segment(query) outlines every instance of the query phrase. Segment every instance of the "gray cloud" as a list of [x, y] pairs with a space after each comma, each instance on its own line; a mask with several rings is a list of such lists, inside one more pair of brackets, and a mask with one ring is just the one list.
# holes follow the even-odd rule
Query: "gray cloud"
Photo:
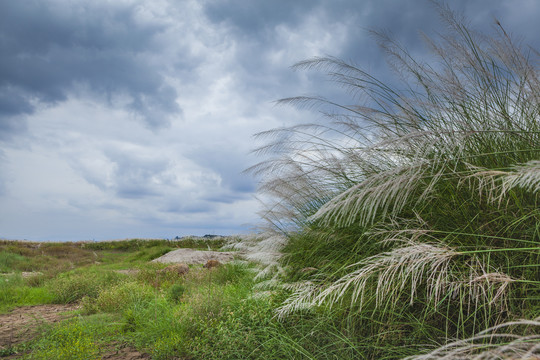
[[271, 2], [263, 0], [255, 0], [247, 2], [242, 0], [215, 0], [209, 2], [205, 7], [205, 12], [209, 19], [214, 22], [224, 22], [231, 26], [239, 36], [248, 37], [255, 37], [259, 42], [261, 37], [271, 36], [275, 26], [285, 23], [294, 23], [320, 3], [320, 1], [308, 0], [291, 1], [285, 0], [276, 0]]
[[[341, 102], [351, 99], [317, 72], [292, 72], [290, 65], [313, 56], [330, 55], [350, 60], [384, 81], [393, 81], [382, 54], [366, 29], [387, 29], [420, 59], [428, 59], [426, 49], [418, 36], [418, 29], [430, 35], [445, 30], [433, 6], [426, 0], [298, 0], [180, 0], [135, 0], [109, 1], [27, 0], [23, 1], [0, 1], [0, 196], [4, 206], [0, 210], [1, 236], [59, 240], [97, 239], [237, 232], [246, 224], [257, 222], [258, 202], [252, 198], [257, 181], [241, 171], [262, 159], [248, 156], [254, 145], [252, 135], [260, 131], [312, 121], [320, 116], [315, 112], [271, 105], [273, 100], [294, 95], [319, 94]], [[535, 0], [454, 0], [450, 6], [465, 13], [476, 28], [491, 30], [493, 16], [525, 37], [525, 42], [538, 42], [536, 19], [540, 13], [540, 7]]]
[[126, 106], [142, 118], [150, 128], [168, 125], [170, 115], [178, 114], [181, 110], [176, 103], [177, 92], [165, 82], [161, 67], [151, 61], [151, 57], [160, 52], [160, 45], [155, 40], [165, 29], [165, 25], [137, 21], [137, 7], [129, 4], [98, 2], [28, 1], [0, 1], [0, 122], [7, 131], [17, 131], [22, 127], [12, 126], [13, 116], [36, 112], [36, 102], [51, 105], [65, 101], [77, 85], [81, 84], [97, 95], [109, 98], [118, 93], [129, 96]]

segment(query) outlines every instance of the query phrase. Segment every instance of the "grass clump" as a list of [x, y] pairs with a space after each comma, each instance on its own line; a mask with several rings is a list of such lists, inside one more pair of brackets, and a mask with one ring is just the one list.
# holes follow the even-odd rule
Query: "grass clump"
[[[319, 108], [325, 117], [319, 122], [268, 131], [258, 135], [271, 141], [259, 151], [274, 156], [250, 169], [263, 177], [261, 189], [273, 199], [264, 215], [277, 232], [287, 234], [288, 242], [282, 249], [280, 278], [289, 294], [278, 310], [278, 316], [284, 321], [296, 314], [317, 318], [330, 314], [336, 327], [327, 336], [333, 342], [324, 349], [362, 348], [366, 358], [397, 358], [405, 356], [397, 344], [438, 346], [456, 338], [470, 338], [483, 331], [523, 317], [533, 319], [539, 316], [540, 212], [539, 202], [540, 182], [540, 80], [537, 66], [538, 54], [517, 42], [500, 26], [496, 35], [487, 37], [470, 29], [463, 20], [444, 5], [438, 6], [449, 33], [427, 41], [437, 62], [430, 64], [415, 59], [398, 43], [383, 33], [373, 33], [403, 82], [396, 86], [385, 83], [352, 64], [333, 57], [319, 57], [296, 64], [295, 69], [324, 71], [353, 97], [352, 105], [345, 105], [320, 97], [296, 97], [284, 99], [279, 103]], [[313, 358], [326, 358], [321, 348], [309, 348], [307, 341], [297, 343]]]
[[28, 259], [24, 256], [16, 253], [4, 251], [0, 251], [0, 273], [7, 273], [16, 270], [26, 270], [29, 262]]
[[90, 314], [99, 312], [110, 313], [121, 313], [128, 309], [139, 306], [154, 299], [155, 295], [153, 288], [146, 284], [141, 284], [134, 281], [123, 281], [111, 286], [101, 289], [95, 299], [89, 295], [85, 295], [81, 300], [83, 312]]
[[49, 281], [46, 286], [54, 296], [54, 302], [67, 304], [76, 302], [84, 297], [88, 297], [92, 299], [96, 299], [102, 290], [106, 288], [119, 283], [125, 276], [111, 271], [103, 271], [86, 269], [86, 271], [77, 270], [72, 272], [64, 273]]
[[12, 275], [0, 277], [0, 313], [7, 311], [17, 306], [28, 305], [32, 305], [52, 303], [54, 300], [54, 296], [47, 288], [32, 286], [28, 284], [31, 278], [25, 279], [19, 274], [14, 274]]
[[181, 300], [186, 290], [186, 286], [180, 283], [175, 283], [177, 284], [174, 284], [169, 288], [167, 296], [170, 301], [174, 303], [179, 303]]

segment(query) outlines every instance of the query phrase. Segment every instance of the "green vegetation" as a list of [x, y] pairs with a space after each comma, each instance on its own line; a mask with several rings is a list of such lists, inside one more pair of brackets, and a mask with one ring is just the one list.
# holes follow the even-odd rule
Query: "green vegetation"
[[[350, 348], [350, 356], [341, 353], [335, 358], [399, 358], [418, 355], [439, 347], [429, 358], [469, 358], [484, 351], [504, 351], [511, 359], [538, 355], [540, 303], [540, 103], [539, 54], [513, 40], [501, 26], [493, 38], [471, 31], [464, 22], [446, 7], [439, 7], [449, 33], [427, 42], [434, 51], [431, 64], [414, 58], [399, 44], [383, 33], [374, 34], [402, 82], [386, 84], [354, 65], [332, 57], [317, 58], [297, 63], [295, 69], [324, 71], [352, 97], [352, 106], [319, 97], [298, 97], [283, 99], [280, 103], [320, 109], [325, 118], [319, 122], [272, 130], [259, 135], [271, 141], [259, 151], [272, 157], [250, 169], [264, 179], [261, 189], [274, 199], [265, 215], [276, 231], [286, 234], [286, 244], [282, 249], [280, 284], [289, 294], [276, 313], [284, 321], [299, 315], [301, 324], [316, 320], [333, 324], [307, 353], [312, 358], [327, 358], [330, 351]], [[469, 345], [452, 355], [457, 346], [444, 347], [454, 339], [468, 339]], [[504, 336], [482, 335], [493, 330], [509, 332]], [[527, 322], [529, 327], [508, 325], [517, 320]], [[305, 349], [310, 342], [296, 338], [297, 344]]]
[[[274, 303], [265, 298], [253, 298], [253, 267], [245, 263], [235, 262], [207, 270], [200, 265], [191, 266], [190, 272], [184, 276], [160, 272], [166, 265], [148, 262], [148, 254], [161, 252], [163, 242], [133, 245], [133, 240], [90, 249], [87, 243], [41, 244], [41, 248], [63, 248], [66, 252], [49, 256], [58, 266], [49, 273], [38, 265], [43, 256], [40, 252], [28, 253], [25, 261], [30, 269], [39, 268], [43, 272], [39, 275], [26, 274], [23, 278], [16, 262], [11, 262], [3, 276], [0, 306], [5, 312], [17, 306], [55, 303], [60, 304], [75, 303], [79, 305], [78, 316], [55, 325], [46, 325], [39, 331], [42, 335], [2, 351], [6, 355], [20, 352], [24, 359], [98, 359], [115, 347], [131, 346], [155, 359], [200, 358], [220, 357], [222, 347], [231, 353], [222, 358], [256, 358], [272, 346], [277, 349], [279, 344], [272, 339], [272, 326], [267, 328], [263, 325], [272, 321]], [[18, 254], [37, 245], [20, 242], [3, 242], [10, 250], [9, 254]], [[121, 269], [131, 270], [127, 274], [117, 271]], [[94, 259], [91, 264], [86, 258]], [[42, 280], [36, 281], [34, 275]]]

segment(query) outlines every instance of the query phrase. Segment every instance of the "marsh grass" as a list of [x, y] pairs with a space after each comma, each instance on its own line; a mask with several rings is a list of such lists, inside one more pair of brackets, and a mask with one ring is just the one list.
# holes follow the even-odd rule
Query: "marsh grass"
[[[280, 324], [272, 320], [273, 312], [271, 303], [264, 299], [251, 298], [254, 272], [248, 263], [235, 262], [212, 269], [194, 266], [186, 277], [172, 276], [155, 281], [156, 275], [164, 265], [151, 263], [140, 264], [138, 275], [119, 274], [110, 268], [111, 264], [84, 266], [57, 275], [34, 289], [46, 291], [50, 298], [47, 302], [78, 302], [80, 309], [76, 317], [54, 325], [43, 325], [40, 336], [11, 350], [22, 352], [25, 359], [99, 359], [115, 344], [126, 344], [150, 355], [155, 359], [194, 358], [259, 358], [269, 348], [278, 350], [278, 344], [272, 340], [269, 324]], [[12, 292], [1, 292], [9, 295], [0, 299], [13, 305], [14, 291], [21, 291], [25, 285], [22, 276], [15, 274], [13, 278]], [[119, 263], [126, 265], [132, 263], [122, 263], [130, 256], [118, 258]], [[131, 249], [128, 253], [137, 254], [139, 250]]]
[[70, 360], [96, 360], [100, 359], [99, 352], [99, 348], [95, 341], [92, 329], [87, 326], [83, 326], [79, 321], [72, 321], [56, 328], [50, 332], [49, 336], [43, 339], [38, 345], [38, 349], [32, 353], [31, 358], [43, 360], [55, 359]]
[[[370, 340], [388, 348], [385, 356], [398, 357], [385, 333], [397, 331], [406, 339], [426, 344], [444, 344], [450, 339], [465, 338], [520, 317], [538, 317], [540, 285], [540, 213], [539, 209], [540, 171], [540, 84], [538, 69], [539, 54], [511, 38], [499, 23], [495, 35], [485, 36], [469, 28], [464, 20], [444, 5], [438, 4], [442, 20], [447, 26], [447, 32], [436, 39], [425, 37], [435, 60], [429, 64], [414, 58], [404, 48], [385, 33], [372, 33], [387, 55], [390, 65], [397, 73], [400, 84], [390, 86], [354, 65], [333, 57], [319, 57], [297, 63], [293, 69], [323, 71], [353, 99], [348, 105], [320, 97], [302, 96], [283, 99], [277, 103], [320, 110], [324, 118], [318, 122], [266, 131], [258, 135], [269, 142], [257, 152], [271, 158], [249, 169], [263, 179], [260, 190], [273, 200], [267, 204], [263, 217], [288, 239], [280, 259], [282, 288], [290, 293], [276, 313], [284, 321], [297, 312], [309, 317], [328, 310], [352, 324], [365, 317], [375, 317], [379, 320], [368, 325], [364, 335], [373, 334]], [[356, 341], [361, 332], [336, 340], [335, 347]]]

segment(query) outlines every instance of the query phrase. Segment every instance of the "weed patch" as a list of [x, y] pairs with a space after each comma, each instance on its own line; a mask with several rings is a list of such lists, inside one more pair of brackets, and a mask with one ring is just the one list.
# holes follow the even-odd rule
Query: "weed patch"
[[101, 291], [106, 288], [114, 285], [122, 281], [126, 276], [110, 271], [86, 270], [88, 271], [78, 271], [61, 274], [57, 277], [47, 282], [46, 286], [54, 296], [54, 301], [58, 303], [72, 303], [77, 301], [86, 296], [93, 299], [97, 298]]

